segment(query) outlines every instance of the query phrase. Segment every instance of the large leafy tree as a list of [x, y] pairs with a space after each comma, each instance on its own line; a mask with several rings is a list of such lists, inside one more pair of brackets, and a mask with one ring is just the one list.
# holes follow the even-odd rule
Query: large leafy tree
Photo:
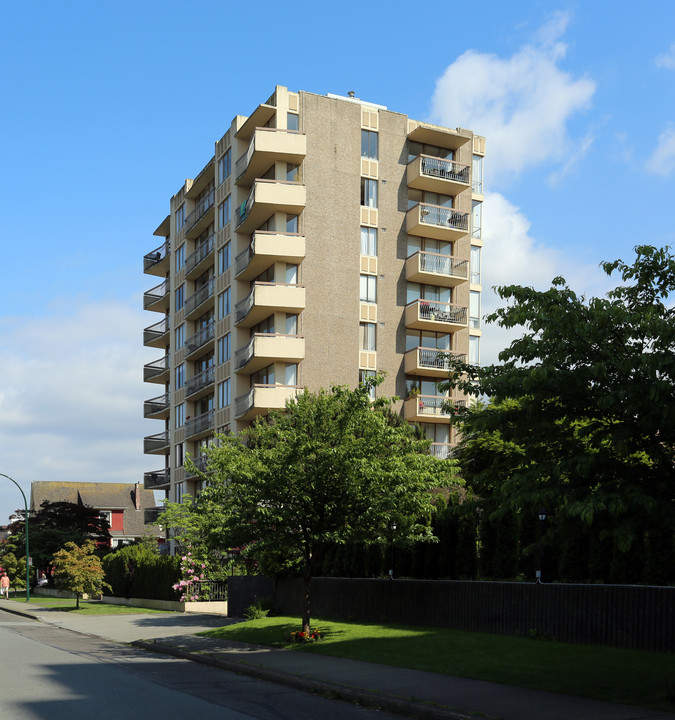
[[76, 597], [76, 608], [79, 609], [79, 601], [81, 596], [85, 594], [93, 595], [102, 593], [104, 588], [110, 588], [109, 584], [104, 581], [105, 574], [101, 560], [96, 553], [96, 545], [90, 539], [80, 546], [72, 542], [67, 542], [64, 547], [54, 554], [52, 561], [56, 588], [74, 593]]
[[[52, 582], [52, 556], [68, 542], [72, 542], [81, 545], [89, 539], [98, 546], [107, 549], [110, 544], [109, 524], [96, 509], [70, 502], [51, 502], [45, 501], [37, 511], [29, 510], [29, 530], [30, 550], [34, 568], [45, 573], [48, 579]], [[10, 525], [11, 534], [9, 540], [13, 552], [19, 557], [25, 557], [25, 537], [24, 533], [25, 521], [25, 511], [21, 510], [16, 512], [17, 519]]]
[[561, 278], [556, 278], [547, 292], [519, 286], [500, 287], [496, 291], [508, 304], [487, 318], [505, 328], [524, 327], [524, 334], [498, 355], [501, 363], [480, 368], [455, 362], [448, 385], [491, 400], [487, 404], [462, 411], [455, 421], [462, 425], [464, 439], [458, 453], [465, 479], [483, 492], [494, 492], [502, 507], [510, 510], [548, 508], [564, 519], [602, 526], [625, 551], [644, 528], [675, 529], [675, 310], [671, 305], [675, 282], [675, 261], [668, 248], [637, 247], [633, 265], [619, 260], [601, 264], [608, 276], [618, 272], [623, 282], [603, 298], [578, 297]]
[[210, 544], [223, 548], [246, 547], [246, 554], [255, 558], [266, 571], [292, 568], [304, 578], [303, 630], [310, 631], [310, 583], [322, 551], [330, 543], [364, 542], [370, 543], [391, 541], [394, 525], [397, 540], [433, 540], [430, 523], [433, 508], [432, 489], [456, 484], [454, 463], [429, 456], [429, 444], [417, 430], [390, 412], [390, 401], [382, 398], [373, 404], [369, 398], [370, 385], [380, 383], [379, 377], [353, 391], [342, 386], [315, 393], [306, 392], [288, 403], [284, 412], [272, 412], [267, 419], [257, 422], [242, 436], [221, 437], [220, 446], [210, 449], [208, 484], [193, 507], [202, 515], [202, 527]]

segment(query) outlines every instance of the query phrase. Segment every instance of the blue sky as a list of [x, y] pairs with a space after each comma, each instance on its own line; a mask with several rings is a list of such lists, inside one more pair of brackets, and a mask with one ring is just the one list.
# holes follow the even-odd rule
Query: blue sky
[[[488, 2], [475, 5], [428, 1], [419, 7], [402, 2], [280, 3], [170, 2], [72, 2], [5, 5], [0, 33], [0, 201], [4, 217], [0, 361], [0, 471], [14, 477], [28, 494], [32, 479], [136, 482], [157, 463], [142, 453], [142, 436], [158, 431], [158, 424], [142, 419], [142, 400], [156, 393], [142, 382], [141, 364], [156, 359], [156, 352], [141, 347], [141, 330], [154, 319], [142, 311], [142, 293], [156, 283], [142, 272], [142, 256], [158, 244], [152, 233], [168, 211], [168, 198], [203, 166], [235, 114], [247, 114], [280, 84], [293, 90], [356, 95], [417, 119], [470, 128], [487, 137], [484, 272], [484, 287], [512, 282], [544, 287], [560, 273], [579, 291], [600, 295], [612, 284], [597, 268], [601, 259], [630, 258], [635, 244], [674, 245], [673, 200], [675, 185], [675, 4], [664, 0], [636, 6], [625, 2]], [[22, 503], [15, 486], [0, 482], [0, 524]], [[492, 361], [509, 337], [489, 327], [485, 328], [482, 361]], [[496, 306], [493, 295], [484, 292], [484, 313]]]

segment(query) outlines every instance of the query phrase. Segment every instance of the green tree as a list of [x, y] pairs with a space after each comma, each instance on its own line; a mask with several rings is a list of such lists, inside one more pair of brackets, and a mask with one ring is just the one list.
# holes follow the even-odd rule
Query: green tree
[[[52, 556], [68, 542], [80, 544], [90, 540], [107, 551], [110, 544], [109, 524], [96, 509], [70, 502], [51, 502], [45, 501], [38, 510], [29, 510], [29, 528], [30, 550], [34, 569], [43, 572], [52, 584]], [[10, 526], [11, 535], [10, 539], [17, 557], [25, 558], [25, 546], [24, 523], [25, 510], [16, 511], [17, 519]]]
[[524, 334], [498, 355], [501, 363], [480, 368], [456, 362], [447, 385], [492, 400], [489, 404], [461, 411], [455, 421], [462, 425], [463, 439], [458, 454], [463, 476], [481, 494], [492, 490], [501, 510], [511, 513], [522, 509], [536, 513], [540, 506], [562, 518], [595, 526], [604, 535], [611, 534], [618, 548], [626, 552], [646, 526], [675, 530], [675, 469], [673, 461], [675, 429], [675, 309], [667, 304], [675, 286], [675, 260], [668, 249], [639, 246], [632, 266], [620, 260], [601, 264], [608, 276], [618, 271], [623, 282], [603, 298], [578, 297], [561, 278], [556, 278], [547, 292], [519, 286], [500, 287], [496, 291], [508, 304], [487, 318], [505, 328], [524, 327]]
[[325, 546], [333, 544], [390, 542], [394, 523], [398, 542], [433, 539], [430, 526], [433, 488], [457, 484], [454, 463], [429, 456], [429, 441], [420, 438], [416, 429], [388, 413], [392, 401], [382, 398], [372, 404], [369, 398], [370, 387], [382, 381], [377, 377], [353, 391], [341, 386], [316, 393], [306, 392], [288, 403], [284, 412], [271, 412], [268, 418], [252, 424], [243, 437], [226, 436], [209, 451], [209, 467], [213, 473], [195, 505], [202, 516], [208, 543], [221, 548], [244, 546], [265, 572], [297, 571], [304, 579], [303, 629], [308, 632], [310, 620], [310, 584]]
[[105, 575], [101, 560], [96, 553], [96, 545], [91, 541], [86, 541], [81, 547], [72, 542], [67, 542], [64, 548], [55, 553], [52, 559], [55, 585], [59, 589], [71, 592], [76, 595], [76, 606], [79, 610], [79, 599], [84, 594], [101, 594], [104, 588], [111, 588], [104, 580]]

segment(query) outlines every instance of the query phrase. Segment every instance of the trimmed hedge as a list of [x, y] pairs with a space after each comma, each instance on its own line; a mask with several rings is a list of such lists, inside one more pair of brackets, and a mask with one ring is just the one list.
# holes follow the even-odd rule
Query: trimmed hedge
[[133, 545], [121, 549], [104, 557], [103, 565], [106, 576], [105, 580], [112, 586], [112, 594], [117, 597], [178, 601], [180, 594], [172, 586], [181, 578], [180, 557], [174, 556], [158, 555], [142, 545]]

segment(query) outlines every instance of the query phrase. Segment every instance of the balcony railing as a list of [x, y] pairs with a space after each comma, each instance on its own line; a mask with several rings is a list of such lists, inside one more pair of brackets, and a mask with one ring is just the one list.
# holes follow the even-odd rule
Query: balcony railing
[[243, 223], [246, 219], [253, 205], [255, 197], [255, 185], [251, 190], [245, 202], [242, 203], [236, 210], [236, 225], [237, 227]]
[[214, 414], [214, 410], [208, 410], [208, 411], [198, 416], [187, 421], [185, 425], [185, 436], [190, 437], [209, 430], [213, 428]]
[[206, 368], [193, 377], [188, 380], [186, 384], [186, 395], [189, 396], [201, 390], [214, 382], [215, 372], [214, 365]]
[[185, 313], [186, 315], [191, 313], [213, 295], [215, 288], [215, 280], [211, 279], [186, 299], [185, 304]]
[[185, 478], [195, 477], [197, 472], [205, 472], [207, 468], [209, 459], [207, 455], [200, 455], [191, 459], [194, 464], [197, 470], [192, 470], [185, 467]]
[[468, 260], [446, 255], [423, 251], [419, 253], [420, 271], [458, 277], [467, 278], [469, 265]]
[[156, 507], [154, 508], [148, 508], [144, 510], [144, 524], [152, 524], [156, 523], [160, 515], [160, 514], [164, 512], [164, 507]]
[[159, 339], [169, 331], [169, 317], [167, 316], [158, 322], [144, 329], [143, 333], [144, 345]]
[[215, 200], [215, 189], [213, 189], [209, 192], [198, 201], [195, 207], [186, 218], [184, 229], [185, 234], [189, 232], [213, 205]]
[[186, 258], [185, 265], [185, 270], [186, 274], [189, 273], [211, 254], [214, 248], [215, 240], [215, 235], [211, 235], [207, 240], [202, 243]]
[[160, 452], [163, 450], [168, 448], [170, 444], [170, 440], [169, 431], [164, 431], [164, 432], [144, 437], [144, 452], [147, 453]]
[[255, 150], [255, 132], [249, 144], [247, 151], [239, 157], [235, 163], [235, 181], [244, 173], [250, 162]]
[[468, 185], [470, 176], [470, 167], [453, 161], [430, 156], [423, 155], [421, 158], [421, 168], [422, 174], [427, 176], [464, 183]]
[[430, 454], [435, 457], [439, 459], [446, 459], [451, 456], [452, 446], [450, 443], [432, 443], [430, 449]]
[[451, 353], [448, 351], [432, 348], [422, 347], [418, 347], [418, 366], [421, 368], [449, 371], [450, 367], [450, 359], [457, 359], [461, 361], [466, 361], [466, 354]]
[[413, 301], [419, 304], [419, 316], [421, 320], [426, 320], [443, 323], [458, 325], [466, 325], [467, 321], [468, 307], [453, 305], [449, 303], [427, 300]]
[[169, 354], [167, 354], [158, 360], [152, 362], [144, 365], [144, 381], [147, 382], [169, 370]]
[[468, 232], [469, 226], [469, 213], [462, 213], [450, 208], [422, 203], [420, 206], [420, 218], [423, 223], [443, 227], [450, 227], [457, 230]]
[[428, 415], [446, 417], [451, 417], [455, 408], [466, 406], [466, 400], [455, 400], [446, 396], [432, 395], [416, 395], [417, 409], [417, 415]]
[[168, 279], [148, 291], [144, 293], [144, 310], [151, 306], [160, 301], [168, 295], [169, 291], [169, 281]]
[[154, 398], [144, 401], [144, 416], [147, 417], [166, 410], [170, 407], [170, 393], [168, 392]]
[[210, 321], [210, 322], [189, 338], [186, 343], [186, 350], [187, 354], [193, 353], [215, 337], [215, 321]]
[[168, 256], [170, 249], [170, 244], [168, 240], [166, 242], [151, 252], [144, 256], [144, 272], [148, 271], [159, 263]]
[[170, 468], [164, 468], [160, 470], [144, 473], [144, 489], [151, 489], [164, 486], [170, 483]]
[[234, 267], [235, 271], [235, 276], [240, 274], [249, 264], [255, 253], [255, 248], [254, 241], [250, 241], [252, 242], [241, 252], [235, 257]]

